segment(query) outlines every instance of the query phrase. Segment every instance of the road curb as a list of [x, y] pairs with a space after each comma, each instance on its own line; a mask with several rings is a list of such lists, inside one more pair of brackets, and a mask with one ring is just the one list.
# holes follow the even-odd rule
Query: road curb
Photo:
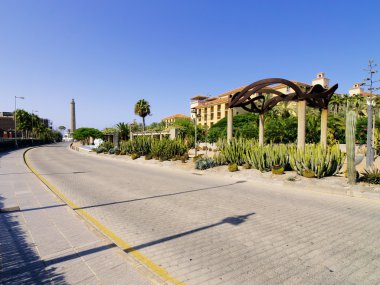
[[[94, 227], [107, 237], [113, 242], [121, 249], [125, 252], [132, 255], [136, 260], [158, 276], [165, 282], [172, 284], [181, 285], [185, 285], [183, 282], [170, 275], [166, 270], [158, 265], [142, 254], [134, 248], [95, 218], [93, 217], [79, 206], [69, 199], [45, 178], [40, 174], [37, 171], [31, 164], [28, 159], [27, 152], [34, 148], [27, 148], [23, 153], [23, 160], [26, 165], [47, 188], [51, 191], [73, 210], [81, 216], [86, 220], [90, 222]], [[157, 280], [153, 280], [149, 280], [158, 283]]]

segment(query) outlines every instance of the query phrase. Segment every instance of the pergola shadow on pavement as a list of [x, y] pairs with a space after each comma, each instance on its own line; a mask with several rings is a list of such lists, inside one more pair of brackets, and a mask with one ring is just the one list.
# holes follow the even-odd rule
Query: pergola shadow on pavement
[[215, 227], [225, 224], [234, 225], [232, 226], [237, 226], [243, 223], [247, 220], [249, 216], [251, 216], [255, 214], [254, 212], [244, 215], [234, 216], [228, 217], [216, 223], [215, 223], [187, 231], [166, 237], [139, 245], [133, 247], [128, 249], [123, 250], [128, 253], [148, 247], [163, 243], [169, 241], [183, 237], [192, 234], [209, 229]]
[[[0, 284], [67, 284], [64, 277], [61, 273], [57, 273], [55, 267], [46, 268], [44, 261], [40, 259], [32, 243], [28, 239], [27, 234], [23, 228], [17, 220], [16, 216], [20, 214], [20, 212], [0, 212], [0, 219]], [[4, 206], [3, 202], [4, 198], [0, 196], [0, 209]]]

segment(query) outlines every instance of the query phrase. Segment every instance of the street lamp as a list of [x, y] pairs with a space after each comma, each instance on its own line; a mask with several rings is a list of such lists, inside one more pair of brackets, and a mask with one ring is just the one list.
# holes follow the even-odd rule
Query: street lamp
[[201, 117], [200, 116], [200, 114], [197, 114], [197, 109], [195, 108], [191, 108], [191, 113], [195, 115], [193, 117], [194, 125], [194, 129], [195, 135], [194, 139], [195, 151], [195, 156], [197, 156], [197, 118]]
[[32, 146], [34, 142], [33, 140], [34, 136], [33, 135], [33, 125], [34, 117], [34, 113], [38, 113], [38, 110], [32, 110], [32, 131], [31, 129], [32, 135]]
[[372, 167], [374, 159], [374, 149], [373, 145], [374, 139], [374, 128], [375, 122], [373, 117], [373, 113], [374, 107], [376, 103], [376, 94], [373, 93], [374, 90], [378, 90], [380, 89], [378, 86], [377, 88], [373, 87], [373, 84], [380, 81], [380, 80], [373, 80], [373, 74], [378, 72], [373, 68], [378, 65], [373, 62], [370, 58], [368, 65], [369, 69], [363, 69], [369, 73], [369, 77], [365, 78], [363, 83], [361, 83], [361, 86], [367, 86], [368, 91], [370, 93], [366, 99], [367, 103], [367, 114], [368, 118], [367, 127], [367, 144], [366, 163], [366, 167], [368, 168]]
[[16, 149], [18, 147], [17, 138], [17, 121], [16, 116], [17, 104], [16, 106], [17, 99], [24, 99], [26, 98], [22, 97], [15, 96], [15, 107], [14, 114], [15, 130], [15, 145]]

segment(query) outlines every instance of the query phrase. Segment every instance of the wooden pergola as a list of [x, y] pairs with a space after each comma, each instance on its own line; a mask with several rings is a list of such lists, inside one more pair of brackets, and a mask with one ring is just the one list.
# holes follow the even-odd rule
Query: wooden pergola
[[[264, 140], [264, 114], [281, 102], [297, 102], [298, 115], [298, 121], [297, 148], [304, 148], [305, 144], [306, 116], [306, 106], [321, 109], [321, 144], [327, 146], [327, 128], [328, 106], [330, 99], [338, 87], [338, 83], [328, 89], [319, 84], [309, 87], [302, 88], [292, 81], [280, 78], [269, 78], [257, 81], [247, 86], [241, 91], [230, 95], [228, 104], [227, 129], [227, 138], [229, 141], [232, 137], [233, 127], [233, 107], [240, 107], [249, 112], [259, 113], [259, 144], [263, 146]], [[273, 84], [282, 84], [294, 91], [292, 93], [285, 94], [271, 87]], [[269, 97], [263, 95], [275, 95]]]

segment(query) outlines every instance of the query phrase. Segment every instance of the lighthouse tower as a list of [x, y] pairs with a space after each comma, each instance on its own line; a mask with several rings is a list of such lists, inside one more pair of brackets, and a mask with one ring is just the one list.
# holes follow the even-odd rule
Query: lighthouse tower
[[70, 104], [71, 106], [71, 122], [70, 120], [71, 124], [70, 125], [71, 129], [71, 133], [73, 133], [76, 129], [76, 125], [75, 108], [75, 102], [73, 98]]

